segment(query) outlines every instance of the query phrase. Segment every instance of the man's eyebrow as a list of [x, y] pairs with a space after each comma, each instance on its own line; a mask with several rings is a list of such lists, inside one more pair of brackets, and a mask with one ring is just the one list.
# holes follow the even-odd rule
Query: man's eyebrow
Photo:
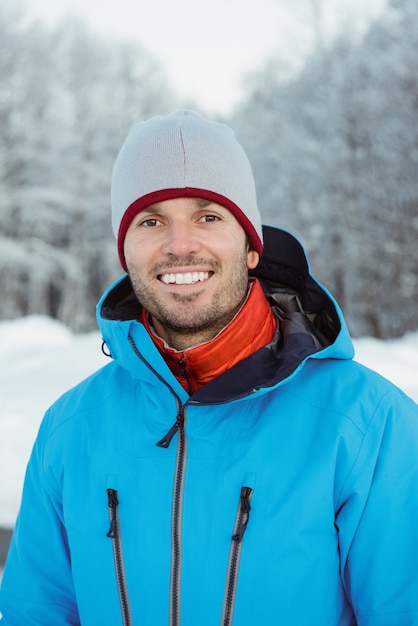
[[[214, 203], [213, 201], [203, 198], [195, 197], [188, 198], [193, 201], [197, 208], [204, 208]], [[158, 212], [163, 210], [161, 203], [157, 202], [150, 205], [143, 209], [141, 212], [147, 212], [151, 213]]]
[[141, 212], [142, 213], [147, 212], [154, 213], [152, 212], [157, 212], [161, 209], [161, 205], [159, 203], [155, 203], [144, 208]]
[[199, 208], [205, 208], [205, 207], [210, 205], [214, 203], [213, 202], [207, 199], [203, 198], [194, 198], [195, 202]]

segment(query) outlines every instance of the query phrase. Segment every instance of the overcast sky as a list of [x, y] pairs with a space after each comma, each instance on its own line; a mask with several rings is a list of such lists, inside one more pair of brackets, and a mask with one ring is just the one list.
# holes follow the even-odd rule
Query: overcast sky
[[279, 52], [284, 60], [295, 62], [308, 52], [313, 42], [314, 25], [313, 10], [315, 6], [320, 7], [322, 28], [326, 33], [337, 24], [349, 28], [363, 24], [379, 12], [386, 0], [206, 0], [87, 0], [5, 0], [9, 2], [24, 1], [29, 16], [53, 24], [72, 12], [83, 16], [95, 32], [118, 38], [137, 40], [162, 61], [174, 87], [181, 96], [192, 98], [210, 112], [228, 112], [239, 99], [244, 74], [260, 66], [269, 55]]

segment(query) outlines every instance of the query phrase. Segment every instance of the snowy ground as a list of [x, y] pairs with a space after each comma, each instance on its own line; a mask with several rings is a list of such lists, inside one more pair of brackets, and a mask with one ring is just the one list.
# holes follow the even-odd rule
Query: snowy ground
[[[101, 336], [97, 333], [73, 336], [69, 330], [57, 322], [44, 317], [29, 317], [10, 322], [0, 323], [0, 527], [12, 527], [18, 508], [25, 467], [43, 413], [59, 395], [108, 361], [101, 351]], [[381, 373], [401, 387], [418, 402], [418, 332], [396, 341], [383, 342], [372, 339], [363, 339], [356, 341], [356, 359]]]

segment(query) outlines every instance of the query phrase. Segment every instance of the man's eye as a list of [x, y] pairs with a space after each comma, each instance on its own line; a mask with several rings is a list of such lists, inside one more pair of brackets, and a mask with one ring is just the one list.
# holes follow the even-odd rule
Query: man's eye
[[201, 219], [201, 221], [206, 222], [215, 222], [220, 220], [221, 219], [217, 216], [208, 214], [210, 215], [204, 215]]
[[142, 227], [151, 228], [149, 227], [154, 227], [159, 223], [161, 222], [155, 218], [149, 218], [140, 222], [140, 226]]

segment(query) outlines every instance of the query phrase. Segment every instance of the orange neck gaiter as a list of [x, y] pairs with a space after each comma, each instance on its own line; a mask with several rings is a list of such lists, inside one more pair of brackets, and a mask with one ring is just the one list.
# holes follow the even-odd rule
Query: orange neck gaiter
[[277, 321], [273, 314], [259, 282], [255, 279], [250, 281], [250, 288], [248, 296], [242, 308], [230, 323], [212, 340], [185, 350], [179, 351], [171, 348], [159, 337], [155, 333], [150, 326], [147, 312], [143, 309], [140, 316], [140, 320], [144, 325], [167, 364], [185, 390], [190, 394], [196, 392], [199, 388], [224, 372], [241, 360], [268, 344], [272, 339], [276, 330]]

